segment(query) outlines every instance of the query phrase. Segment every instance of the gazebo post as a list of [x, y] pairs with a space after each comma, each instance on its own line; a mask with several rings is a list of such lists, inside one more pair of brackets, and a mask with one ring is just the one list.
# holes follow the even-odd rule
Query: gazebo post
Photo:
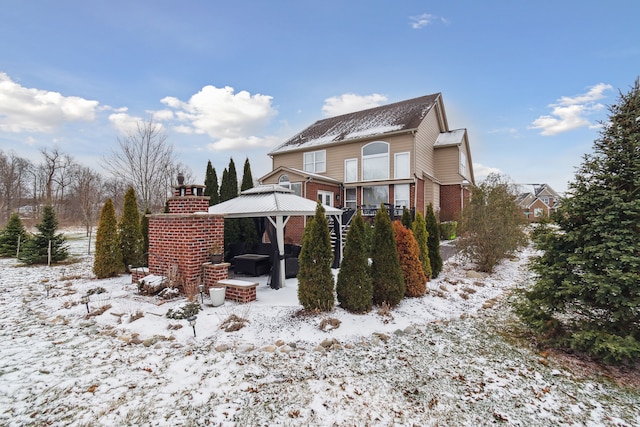
[[284, 221], [282, 215], [278, 215], [276, 218], [276, 226], [278, 249], [279, 253], [280, 271], [280, 287], [285, 287], [285, 270], [284, 247]]

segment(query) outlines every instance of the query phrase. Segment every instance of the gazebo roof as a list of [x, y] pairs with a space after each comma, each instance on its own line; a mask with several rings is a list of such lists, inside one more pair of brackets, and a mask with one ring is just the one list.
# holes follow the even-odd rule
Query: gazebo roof
[[[219, 215], [229, 218], [259, 217], [278, 216], [314, 216], [317, 204], [317, 202], [295, 195], [292, 190], [276, 184], [269, 185], [260, 185], [242, 192], [238, 197], [209, 207], [208, 213]], [[327, 215], [341, 215], [343, 210], [328, 206], [323, 206]]]

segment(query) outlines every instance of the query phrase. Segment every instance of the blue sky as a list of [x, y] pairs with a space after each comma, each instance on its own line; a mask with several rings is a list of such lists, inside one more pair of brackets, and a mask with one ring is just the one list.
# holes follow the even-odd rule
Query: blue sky
[[640, 2], [635, 0], [583, 1], [466, 0], [266, 1], [41, 1], [3, 0], [0, 18], [0, 149], [40, 162], [39, 149], [55, 147], [103, 173], [100, 159], [111, 152], [133, 123], [152, 118], [163, 126], [180, 160], [190, 168], [199, 181], [203, 179], [207, 160], [211, 160], [220, 176], [232, 156], [239, 170], [248, 156], [255, 179], [271, 170], [269, 150], [317, 120], [333, 115], [438, 92], [442, 92], [450, 128], [468, 128], [476, 179], [491, 171], [501, 171], [517, 183], [547, 183], [562, 192], [598, 133], [598, 122], [605, 119], [620, 90], [625, 93], [640, 74]]

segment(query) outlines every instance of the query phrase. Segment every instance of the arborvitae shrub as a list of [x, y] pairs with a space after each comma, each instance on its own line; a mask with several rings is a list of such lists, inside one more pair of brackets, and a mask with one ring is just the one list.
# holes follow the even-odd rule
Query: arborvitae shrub
[[423, 271], [427, 279], [431, 278], [432, 272], [431, 264], [429, 255], [428, 240], [429, 236], [426, 227], [426, 223], [422, 214], [418, 211], [415, 219], [413, 223], [412, 230], [419, 249], [419, 257]]
[[151, 212], [148, 208], [141, 217], [140, 227], [141, 231], [143, 240], [142, 257], [142, 265], [146, 267], [148, 264], [149, 239], [149, 219], [148, 215], [152, 213]]
[[405, 295], [409, 297], [417, 297], [425, 295], [426, 291], [426, 287], [427, 277], [424, 273], [419, 257], [419, 248], [411, 230], [406, 228], [403, 224], [398, 221], [394, 221], [393, 223], [399, 260], [403, 275], [405, 286]]
[[407, 228], [410, 229], [412, 228], [412, 224], [413, 220], [411, 214], [411, 212], [405, 207], [403, 210], [401, 221], [402, 225]]
[[0, 256], [7, 257], [17, 257], [18, 243], [22, 246], [26, 244], [29, 236], [18, 214], [17, 213], [13, 213], [5, 227], [0, 233]]
[[371, 310], [373, 301], [373, 291], [367, 250], [365, 238], [365, 223], [359, 210], [351, 223], [346, 239], [344, 254], [336, 284], [336, 290], [338, 301], [341, 307], [349, 311], [359, 313], [364, 313]]
[[204, 184], [205, 185], [204, 194], [205, 196], [209, 196], [209, 206], [211, 206], [219, 203], [219, 187], [217, 175], [215, 168], [212, 166], [211, 161], [208, 161], [207, 166]]
[[379, 305], [387, 304], [392, 307], [396, 307], [405, 295], [405, 285], [400, 265], [394, 233], [390, 218], [386, 209], [382, 205], [375, 216], [373, 234], [371, 275], [373, 287], [373, 296], [374, 304]]
[[298, 292], [298, 300], [305, 310], [313, 310], [328, 311], [333, 309], [335, 301], [334, 288], [334, 280], [331, 268], [333, 258], [329, 230], [324, 208], [318, 201], [315, 215], [306, 225], [302, 239], [302, 247], [299, 257]]
[[432, 204], [430, 203], [427, 208], [425, 220], [426, 224], [426, 228], [428, 235], [427, 243], [431, 269], [432, 271], [431, 277], [436, 278], [442, 270], [443, 262], [440, 252], [440, 236], [439, 227], [435, 215]]
[[140, 221], [136, 196], [134, 189], [131, 186], [126, 193], [124, 198], [123, 213], [118, 226], [120, 246], [122, 253], [124, 266], [128, 269], [129, 265], [136, 267], [143, 263], [142, 259], [143, 247], [144, 244], [143, 237], [140, 227]]
[[26, 242], [23, 249], [20, 254], [19, 259], [27, 264], [48, 263], [49, 244], [51, 248], [51, 262], [54, 263], [65, 260], [68, 256], [68, 250], [66, 244], [66, 240], [62, 234], [56, 234], [58, 223], [53, 206], [45, 206], [42, 215], [42, 222], [35, 226], [39, 232]]
[[113, 277], [125, 271], [124, 266], [117, 229], [115, 210], [111, 199], [108, 199], [101, 211], [96, 238], [96, 246], [93, 271], [97, 278], [102, 278]]

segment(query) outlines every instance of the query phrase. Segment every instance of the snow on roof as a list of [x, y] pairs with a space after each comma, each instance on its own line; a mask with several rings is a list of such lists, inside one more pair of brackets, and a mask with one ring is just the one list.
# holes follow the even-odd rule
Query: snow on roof
[[466, 129], [458, 129], [448, 132], [440, 133], [434, 145], [435, 147], [439, 147], [453, 145], [458, 145], [462, 144]]
[[409, 131], [417, 128], [427, 114], [437, 102], [441, 94], [432, 94], [391, 104], [320, 120], [310, 126], [273, 150], [268, 154], [274, 154], [302, 148], [306, 148], [354, 139], [401, 131]]
[[[277, 216], [275, 215], [290, 216], [315, 216], [316, 202], [296, 195], [289, 189], [276, 184], [269, 185], [262, 185], [243, 191], [240, 196], [218, 204], [209, 207], [209, 214], [221, 215], [230, 218], [254, 217]], [[324, 206], [327, 215], [341, 215], [343, 211], [334, 207]]]

